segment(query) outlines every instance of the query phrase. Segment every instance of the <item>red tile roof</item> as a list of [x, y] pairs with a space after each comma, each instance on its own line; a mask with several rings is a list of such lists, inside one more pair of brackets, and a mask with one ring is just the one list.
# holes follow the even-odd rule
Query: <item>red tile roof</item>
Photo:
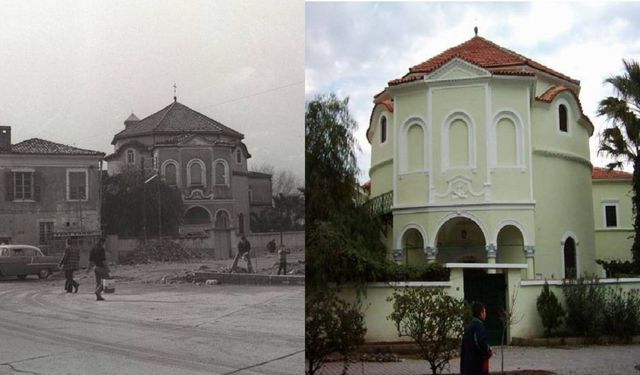
[[159, 133], [173, 133], [178, 134], [186, 132], [216, 134], [224, 133], [242, 139], [244, 136], [240, 133], [176, 101], [157, 112], [138, 121], [134, 122], [123, 130], [115, 135], [112, 141], [112, 145], [119, 139]]
[[102, 152], [79, 148], [36, 138], [32, 138], [13, 145], [8, 153], [17, 154], [31, 154], [54, 155], [88, 155], [102, 156], [106, 155]]
[[548, 67], [519, 54], [496, 44], [480, 36], [476, 36], [461, 44], [447, 50], [432, 58], [410, 68], [408, 73], [400, 79], [396, 79], [389, 82], [390, 86], [422, 79], [425, 75], [434, 71], [456, 57], [486, 69], [493, 73], [502, 75], [506, 74], [527, 75], [532, 75], [536, 70], [541, 71], [579, 86], [579, 81], [571, 78]]
[[631, 180], [633, 176], [632, 174], [627, 172], [616, 170], [610, 170], [607, 168], [594, 167], [592, 171], [592, 179], [604, 180], [605, 179], [627, 180]]
[[551, 87], [541, 95], [536, 97], [535, 99], [542, 102], [551, 103], [557, 95], [563, 92], [569, 92], [573, 96], [579, 107], [583, 119], [593, 126], [591, 120], [584, 114], [582, 106], [578, 96], [576, 95], [575, 91], [561, 85], [556, 86]]

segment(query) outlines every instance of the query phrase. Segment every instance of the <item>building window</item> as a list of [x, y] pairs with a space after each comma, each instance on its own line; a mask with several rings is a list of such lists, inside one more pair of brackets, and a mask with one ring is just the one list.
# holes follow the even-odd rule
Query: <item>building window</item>
[[239, 233], [242, 234], [244, 233], [244, 216], [241, 212], [238, 217], [238, 223]]
[[222, 160], [219, 160], [215, 162], [214, 169], [214, 181], [215, 185], [228, 185], [228, 168], [226, 162]]
[[564, 104], [560, 104], [558, 108], [559, 124], [559, 130], [562, 132], [568, 132], [567, 123], [567, 109], [565, 105]]
[[248, 192], [249, 198], [249, 202], [252, 203], [254, 202], [254, 193], [252, 189], [249, 189]]
[[33, 172], [14, 172], [14, 200], [33, 200]]
[[204, 186], [205, 182], [206, 170], [202, 161], [198, 159], [193, 159], [188, 163], [187, 168], [187, 178], [189, 186]]
[[135, 155], [133, 150], [127, 150], [126, 155], [127, 164], [134, 164], [135, 162]]
[[381, 124], [380, 129], [381, 129], [380, 138], [380, 143], [385, 143], [387, 139], [387, 120], [385, 116], [382, 116], [381, 120]]
[[577, 276], [577, 270], [576, 247], [575, 240], [569, 236], [565, 241], [564, 246], [564, 279], [575, 279]]
[[46, 221], [44, 222], [39, 222], [39, 244], [42, 245], [46, 245], [51, 244], [51, 242], [53, 238], [53, 227], [54, 223], [51, 221]]
[[87, 172], [84, 170], [67, 170], [67, 200], [74, 201], [80, 201], [87, 200], [87, 187], [88, 183], [87, 176]]
[[609, 204], [604, 206], [605, 210], [605, 227], [610, 228], [618, 227], [617, 226], [617, 206], [615, 205]]
[[242, 153], [240, 149], [237, 149], [236, 152], [236, 161], [239, 165], [242, 161]]
[[171, 163], [171, 164], [166, 164], [164, 173], [165, 181], [168, 185], [173, 186], [177, 185], [177, 169], [175, 164]]

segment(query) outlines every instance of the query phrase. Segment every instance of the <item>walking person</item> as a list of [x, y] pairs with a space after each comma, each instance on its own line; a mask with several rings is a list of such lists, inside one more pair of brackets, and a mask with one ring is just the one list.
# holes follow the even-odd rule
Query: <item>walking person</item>
[[72, 241], [72, 237], [68, 237], [65, 241], [64, 253], [59, 263], [59, 267], [64, 270], [65, 278], [65, 289], [67, 293], [71, 293], [73, 289], [74, 293], [78, 293], [79, 283], [73, 279], [73, 272], [79, 269], [79, 252], [78, 248], [71, 245]]
[[102, 301], [106, 300], [102, 297], [103, 285], [102, 279], [109, 279], [109, 269], [106, 264], [106, 259], [104, 246], [105, 240], [104, 238], [100, 238], [96, 245], [91, 250], [89, 259], [90, 263], [89, 270], [95, 265], [96, 290], [95, 288], [96, 300], [98, 301]]
[[250, 252], [251, 246], [250, 242], [246, 238], [246, 236], [242, 235], [240, 240], [238, 244], [238, 252], [234, 260], [231, 270], [231, 272], [236, 272], [237, 265], [240, 258], [246, 260], [247, 264], [247, 269], [249, 273], [253, 273], [253, 271], [250, 259]]
[[278, 273], [276, 274], [280, 275], [281, 270], [283, 271], [283, 275], [287, 275], [287, 254], [290, 254], [290, 250], [286, 248], [282, 243], [278, 251], [279, 259], [279, 266]]
[[486, 330], [483, 322], [486, 318], [486, 306], [478, 302], [473, 302], [471, 307], [473, 317], [471, 321], [464, 331], [462, 342], [460, 364], [460, 371], [461, 375], [484, 375], [489, 374], [488, 360], [494, 354], [488, 344]]

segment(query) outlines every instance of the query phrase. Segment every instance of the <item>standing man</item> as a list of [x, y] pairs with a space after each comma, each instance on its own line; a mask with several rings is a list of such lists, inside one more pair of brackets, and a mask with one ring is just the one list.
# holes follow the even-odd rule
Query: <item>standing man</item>
[[247, 263], [247, 268], [249, 273], [253, 273], [253, 271], [250, 259], [250, 252], [251, 246], [249, 242], [243, 234], [238, 244], [238, 252], [234, 260], [231, 270], [231, 272], [236, 272], [237, 264], [240, 258], [246, 259]]
[[59, 267], [63, 269], [64, 271], [66, 281], [65, 282], [65, 289], [67, 293], [71, 293], [73, 288], [75, 294], [78, 292], [79, 283], [73, 279], [73, 272], [79, 269], [79, 251], [77, 247], [71, 247], [72, 237], [67, 237], [65, 244], [63, 256], [59, 263]]
[[487, 336], [483, 321], [486, 319], [486, 306], [478, 302], [473, 302], [471, 307], [473, 318], [468, 326], [465, 328], [462, 341], [460, 371], [461, 375], [482, 375], [489, 374], [488, 364], [488, 360], [493, 354], [493, 353], [487, 342]]
[[95, 270], [96, 286], [95, 293], [98, 301], [104, 301], [104, 298], [102, 297], [103, 285], [102, 280], [109, 277], [109, 269], [106, 264], [106, 259], [104, 246], [105, 240], [104, 238], [100, 238], [97, 244], [93, 248], [90, 253], [90, 257], [89, 259], [90, 263], [89, 270], [90, 270], [92, 266], [95, 266]]
[[283, 271], [283, 275], [287, 275], [286, 267], [287, 269], [287, 256], [290, 252], [290, 250], [286, 248], [285, 248], [284, 244], [281, 244], [279, 250], [278, 249], [279, 261], [279, 266], [278, 273], [276, 274], [280, 275], [281, 270]]

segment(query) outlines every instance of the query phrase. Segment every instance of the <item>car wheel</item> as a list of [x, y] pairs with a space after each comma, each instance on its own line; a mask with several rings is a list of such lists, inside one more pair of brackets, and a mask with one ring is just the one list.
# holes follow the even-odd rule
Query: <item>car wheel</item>
[[43, 269], [38, 272], [38, 277], [41, 279], [46, 279], [50, 275], [50, 271], [47, 269]]
[[25, 280], [27, 276], [28, 275], [17, 275], [18, 279], [23, 280]]

